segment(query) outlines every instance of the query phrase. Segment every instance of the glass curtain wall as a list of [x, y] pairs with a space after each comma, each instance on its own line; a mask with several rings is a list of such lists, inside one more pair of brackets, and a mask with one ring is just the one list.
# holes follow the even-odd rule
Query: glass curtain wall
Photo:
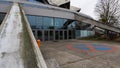
[[45, 41], [52, 40], [59, 40], [70, 39], [74, 39], [75, 37], [75, 26], [76, 22], [72, 22], [72, 23], [68, 25], [67, 29], [63, 29], [63, 27], [65, 23], [67, 20], [68, 19], [58, 18], [51, 17], [37, 16], [27, 15], [28, 20], [35, 36], [37, 38], [35, 39], [40, 39]]
[[42, 29], [43, 28], [42, 25], [43, 27], [42, 17], [38, 16], [27, 15], [28, 20], [32, 29]]
[[54, 29], [54, 25], [53, 18], [49, 17], [43, 17], [43, 29]]
[[[28, 20], [33, 30], [34, 29], [62, 29], [62, 28], [64, 24], [67, 20], [68, 19], [58, 18], [51, 17], [37, 16], [27, 15]], [[69, 25], [69, 28], [72, 28], [76, 25], [73, 24], [75, 23], [73, 23]], [[73, 26], [73, 27], [72, 27], [72, 26]]]
[[56, 29], [62, 29], [64, 22], [65, 24], [65, 19], [57, 18], [53, 19], [55, 20], [55, 26], [54, 24], [55, 28]]

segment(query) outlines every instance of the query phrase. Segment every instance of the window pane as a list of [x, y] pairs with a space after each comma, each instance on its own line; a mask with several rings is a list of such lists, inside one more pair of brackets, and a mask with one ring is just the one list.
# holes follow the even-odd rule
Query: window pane
[[47, 17], [43, 17], [43, 28], [46, 29], [53, 29], [54, 27], [53, 18]]
[[35, 16], [27, 16], [28, 20], [30, 24], [31, 28], [36, 29], [37, 28], [36, 25], [36, 21]]
[[40, 17], [36, 17], [36, 25], [37, 29], [42, 29], [42, 25], [43, 21], [42, 23], [42, 17], [38, 16]]
[[62, 27], [64, 23], [64, 19], [59, 18], [55, 18], [55, 28], [58, 29], [58, 28], [62, 28]]
[[76, 22], [75, 20], [73, 23], [72, 21], [72, 23], [68, 25], [68, 29], [72, 29], [75, 28]]

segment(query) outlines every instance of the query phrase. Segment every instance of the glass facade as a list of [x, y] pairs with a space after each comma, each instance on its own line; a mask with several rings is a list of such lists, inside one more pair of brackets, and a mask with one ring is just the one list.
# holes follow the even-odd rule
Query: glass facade
[[[76, 26], [77, 24], [78, 26], [77, 21], [74, 21], [68, 24], [67, 27], [68, 28], [63, 28], [63, 27], [66, 23], [67, 21], [67, 24], [69, 20], [67, 19], [61, 18], [47, 17], [43, 16], [39, 16], [27, 15], [28, 20], [33, 31], [33, 35], [34, 34], [36, 39], [40, 39], [42, 41], [57, 40], [62, 40], [73, 39], [86, 36], [90, 36], [87, 34], [94, 35], [94, 34], [93, 32], [90, 33], [93, 33], [93, 34], [87, 33], [85, 31], [81, 31], [76, 28]], [[6, 14], [4, 13], [0, 13], [0, 24], [1, 24]], [[84, 24], [78, 24], [82, 26], [83, 29], [84, 25], [86, 29], [86, 25]]]
[[60, 40], [71, 39], [75, 39], [75, 31], [74, 27], [75, 29], [75, 23], [77, 22], [70, 22], [67, 27], [68, 28], [63, 28], [63, 26], [67, 23], [68, 23], [69, 20], [62, 18], [49, 17], [41, 16], [37, 16], [27, 15], [27, 17], [31, 27], [36, 38], [37, 39], [39, 39], [43, 41], [54, 40]]
[[62, 28], [63, 24], [65, 23], [65, 19], [57, 18], [55, 18], [55, 29], [59, 29]]
[[54, 25], [53, 18], [49, 17], [43, 17], [43, 29], [53, 29], [54, 27]]
[[42, 29], [43, 28], [42, 25], [43, 25], [42, 21], [42, 17], [37, 16], [35, 17], [36, 19], [36, 25], [37, 23], [36, 28], [38, 29]]
[[[83, 35], [87, 36], [89, 35], [85, 35], [89, 33], [84, 33], [84, 31], [82, 31], [76, 30], [77, 21], [74, 21], [68, 24], [67, 28], [63, 28], [63, 27], [68, 20], [69, 22], [69, 20], [62, 18], [47, 17], [43, 16], [39, 16], [27, 15], [28, 20], [33, 31], [33, 35], [34, 34], [36, 39], [40, 39], [42, 41], [57, 40], [62, 40], [73, 39], [78, 38], [83, 36], [80, 35], [84, 34]], [[6, 14], [4, 13], [0, 13], [0, 24], [1, 24]], [[84, 26], [83, 23], [82, 26]], [[93, 33], [92, 31], [91, 33]]]
[[78, 22], [75, 21], [73, 22], [72, 23], [68, 25], [68, 29], [71, 29], [76, 28], [76, 23]]
[[42, 21], [42, 17], [38, 16], [36, 16], [28, 15], [27, 17], [29, 22], [32, 29], [42, 29], [42, 25], [43, 25]]
[[[34, 29], [64, 29], [62, 28], [67, 20], [68, 19], [58, 18], [51, 17], [37, 16], [27, 15], [28, 20], [33, 30]], [[75, 28], [75, 23], [77, 22], [72, 22], [72, 23], [68, 25], [68, 29], [72, 29]]]

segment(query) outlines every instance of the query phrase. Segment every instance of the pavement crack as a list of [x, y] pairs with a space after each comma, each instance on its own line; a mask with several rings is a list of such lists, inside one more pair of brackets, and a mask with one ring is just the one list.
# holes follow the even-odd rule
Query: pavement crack
[[107, 53], [102, 53], [104, 54], [93, 56], [94, 57], [89, 57], [81, 59], [74, 61], [68, 62], [64, 64], [59, 65], [62, 66], [75, 63], [80, 61], [89, 60], [93, 58], [95, 58], [106, 54]]

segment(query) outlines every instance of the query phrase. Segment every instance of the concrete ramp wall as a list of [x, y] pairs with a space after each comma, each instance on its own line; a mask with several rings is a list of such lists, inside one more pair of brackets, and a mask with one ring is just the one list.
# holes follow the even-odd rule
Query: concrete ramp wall
[[33, 35], [32, 31], [28, 22], [24, 13], [24, 12], [20, 6], [16, 3], [14, 3], [10, 10], [7, 14], [3, 22], [0, 27], [0, 68], [47, 68], [46, 64], [43, 58], [39, 48], [38, 47], [35, 39]]

